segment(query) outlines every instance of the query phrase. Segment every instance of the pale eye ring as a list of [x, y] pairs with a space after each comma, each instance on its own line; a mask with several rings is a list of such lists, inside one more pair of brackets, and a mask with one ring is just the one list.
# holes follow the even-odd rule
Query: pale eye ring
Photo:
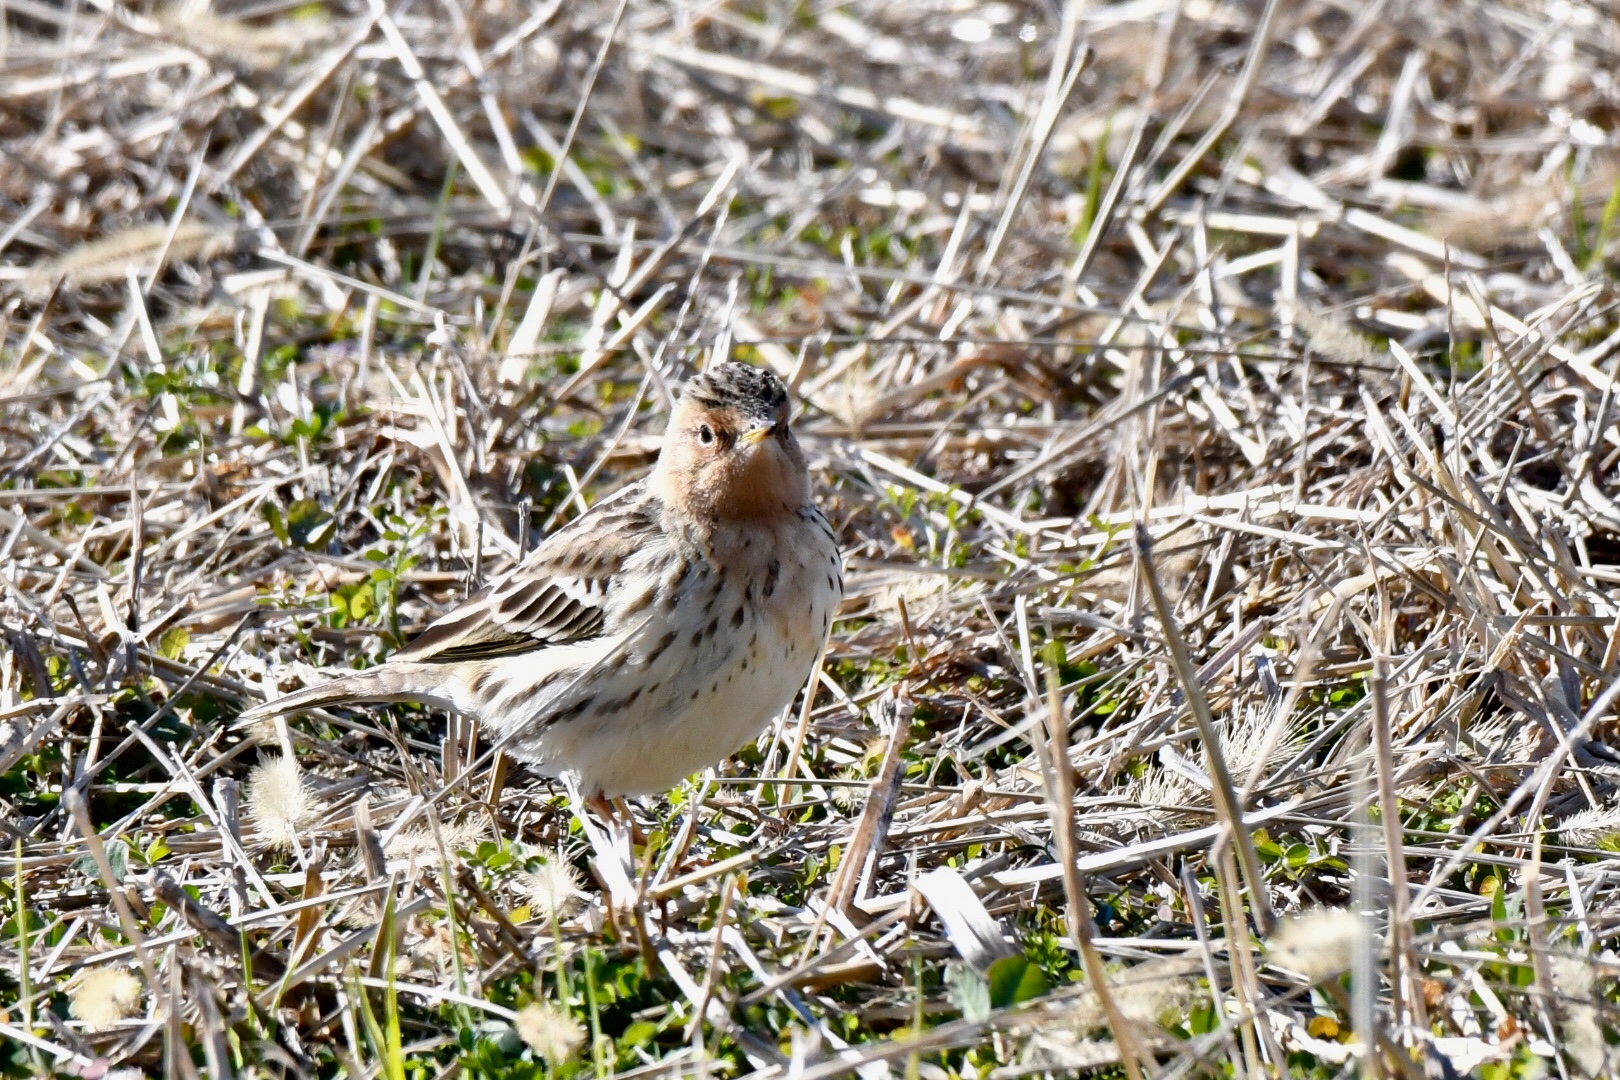
[[710, 445], [714, 442], [715, 434], [712, 428], [708, 424], [704, 424], [699, 427], [698, 437], [701, 444], [706, 445]]

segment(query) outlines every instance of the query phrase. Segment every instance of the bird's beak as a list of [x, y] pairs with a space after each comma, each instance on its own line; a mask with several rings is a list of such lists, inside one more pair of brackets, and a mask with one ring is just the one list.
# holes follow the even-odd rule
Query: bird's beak
[[740, 437], [740, 441], [743, 445], [752, 447], [766, 440], [772, 433], [773, 428], [769, 426], [760, 426], [743, 433]]

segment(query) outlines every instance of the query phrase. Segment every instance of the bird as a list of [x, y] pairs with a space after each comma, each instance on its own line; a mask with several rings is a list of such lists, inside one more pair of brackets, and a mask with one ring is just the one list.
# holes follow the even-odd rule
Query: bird
[[608, 497], [547, 538], [510, 570], [439, 617], [383, 664], [290, 693], [243, 713], [242, 721], [339, 705], [411, 700], [471, 716], [513, 757], [571, 785], [591, 804], [668, 791], [752, 741], [794, 700], [823, 649], [844, 588], [842, 561], [835, 533], [813, 498], [806, 456], [791, 427], [789, 393], [774, 373], [740, 362], [726, 360], [689, 380], [673, 407], [660, 452], [651, 473]]

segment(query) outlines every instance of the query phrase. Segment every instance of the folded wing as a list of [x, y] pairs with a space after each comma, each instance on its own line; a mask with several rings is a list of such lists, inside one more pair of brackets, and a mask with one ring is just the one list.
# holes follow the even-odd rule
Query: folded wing
[[441, 617], [394, 655], [393, 661], [457, 662], [507, 656], [598, 637], [606, 631], [612, 590], [628, 560], [647, 545], [650, 526], [656, 527], [656, 508], [648, 505], [650, 497], [635, 484], [632, 490], [599, 506], [547, 539], [516, 568]]

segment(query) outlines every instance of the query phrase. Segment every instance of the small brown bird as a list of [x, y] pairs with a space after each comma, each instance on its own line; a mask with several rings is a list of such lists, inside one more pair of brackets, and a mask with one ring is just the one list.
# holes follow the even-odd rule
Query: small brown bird
[[556, 777], [572, 773], [582, 795], [594, 799], [664, 791], [748, 743], [790, 703], [810, 672], [843, 592], [841, 557], [830, 526], [813, 501], [804, 454], [790, 429], [788, 392], [774, 374], [729, 361], [692, 380], [674, 410], [654, 472], [601, 503], [547, 539], [514, 569], [439, 619], [381, 666], [284, 696], [248, 712], [245, 719], [356, 702], [420, 701], [473, 716], [517, 757]]

